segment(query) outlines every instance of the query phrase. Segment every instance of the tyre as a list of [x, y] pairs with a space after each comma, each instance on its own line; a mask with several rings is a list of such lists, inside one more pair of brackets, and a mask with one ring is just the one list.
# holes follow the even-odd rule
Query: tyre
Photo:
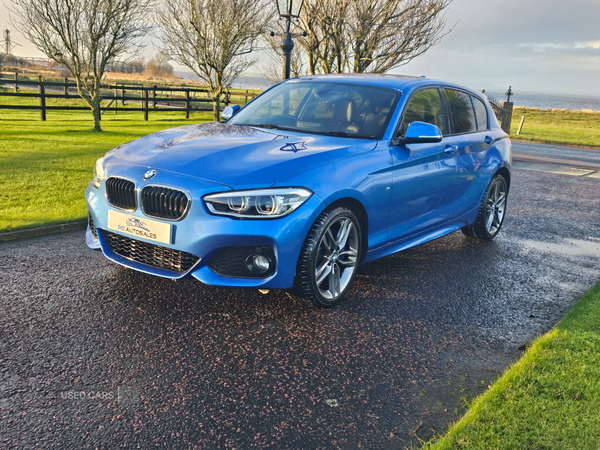
[[463, 234], [469, 237], [485, 240], [491, 240], [495, 238], [501, 229], [505, 216], [508, 192], [508, 186], [505, 178], [498, 173], [492, 180], [488, 186], [484, 195], [475, 224], [462, 228]]
[[320, 215], [311, 228], [301, 250], [295, 277], [293, 296], [298, 299], [308, 304], [323, 308], [329, 308], [337, 304], [348, 291], [355, 277], [362, 254], [362, 237], [360, 223], [351, 210], [345, 207], [338, 207], [331, 210], [327, 210]]

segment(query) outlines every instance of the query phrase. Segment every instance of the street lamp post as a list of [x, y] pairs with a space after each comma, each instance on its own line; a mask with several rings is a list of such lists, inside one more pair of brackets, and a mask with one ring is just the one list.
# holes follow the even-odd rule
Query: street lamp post
[[280, 16], [286, 19], [286, 23], [285, 32], [281, 43], [281, 47], [284, 57], [284, 79], [289, 79], [291, 75], [291, 53], [294, 47], [291, 31], [290, 32], [291, 24], [291, 19], [299, 17], [304, 0], [277, 0], [278, 11]]

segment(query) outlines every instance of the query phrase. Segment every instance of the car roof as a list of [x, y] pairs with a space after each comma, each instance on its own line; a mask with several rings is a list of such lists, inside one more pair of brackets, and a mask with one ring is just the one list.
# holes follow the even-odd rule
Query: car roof
[[310, 75], [298, 77], [288, 81], [322, 80], [342, 82], [350, 82], [354, 83], [392, 88], [401, 90], [403, 89], [417, 87], [423, 85], [431, 85], [453, 87], [481, 95], [472, 89], [452, 83], [428, 78], [423, 76], [422, 77], [390, 74], [366, 73], [344, 73], [342, 74]]

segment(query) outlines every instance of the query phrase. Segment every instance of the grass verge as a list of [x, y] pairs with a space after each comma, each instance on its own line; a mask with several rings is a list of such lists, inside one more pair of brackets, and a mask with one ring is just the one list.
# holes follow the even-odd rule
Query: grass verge
[[[600, 148], [600, 113], [581, 111], [553, 110], [544, 110], [532, 108], [514, 108], [510, 135], [513, 140], [595, 148]], [[521, 134], [517, 135], [519, 125], [523, 116], [525, 116], [525, 121]]]
[[476, 399], [465, 416], [451, 428], [443, 438], [437, 442], [423, 447], [431, 450], [460, 449], [599, 449], [600, 443], [600, 282], [584, 296], [553, 330], [535, 340], [524, 356], [507, 371], [488, 391]]
[[[0, 233], [17, 229], [61, 223], [86, 218], [86, 211], [83, 193], [90, 179], [94, 161], [111, 149], [121, 144], [160, 130], [198, 122], [211, 120], [212, 112], [192, 112], [188, 121], [182, 112], [151, 112], [149, 122], [144, 122], [142, 112], [107, 112], [102, 117], [102, 133], [94, 131], [91, 112], [49, 111], [46, 123], [39, 120], [40, 111], [0, 110]], [[35, 104], [36, 100], [11, 97], [0, 97], [0, 102], [7, 104]], [[53, 103], [84, 104], [79, 100], [52, 100]]]

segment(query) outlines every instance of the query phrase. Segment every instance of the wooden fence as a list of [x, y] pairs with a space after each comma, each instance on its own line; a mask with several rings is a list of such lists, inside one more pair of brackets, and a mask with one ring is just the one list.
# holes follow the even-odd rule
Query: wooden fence
[[[212, 102], [210, 98], [208, 89], [188, 86], [173, 86], [125, 84], [117, 83], [101, 85], [101, 100], [110, 102], [107, 106], [101, 107], [101, 112], [112, 111], [135, 111], [144, 113], [144, 120], [148, 120], [149, 111], [184, 111], [187, 120], [191, 111], [212, 111]], [[17, 74], [10, 74], [0, 73], [0, 85], [13, 90], [13, 92], [0, 92], [0, 97], [10, 97], [39, 98], [39, 105], [12, 105], [0, 104], [0, 109], [29, 110], [40, 110], [40, 117], [42, 121], [46, 120], [47, 111], [57, 110], [72, 111], [90, 111], [89, 106], [47, 105], [46, 99], [82, 99], [77, 92], [76, 83], [65, 78], [60, 81], [43, 80], [42, 76], [38, 76], [38, 80], [19, 79]], [[232, 104], [244, 105], [260, 94], [246, 92], [227, 92], [223, 100], [225, 106]], [[139, 103], [141, 107], [128, 107], [127, 103]]]

